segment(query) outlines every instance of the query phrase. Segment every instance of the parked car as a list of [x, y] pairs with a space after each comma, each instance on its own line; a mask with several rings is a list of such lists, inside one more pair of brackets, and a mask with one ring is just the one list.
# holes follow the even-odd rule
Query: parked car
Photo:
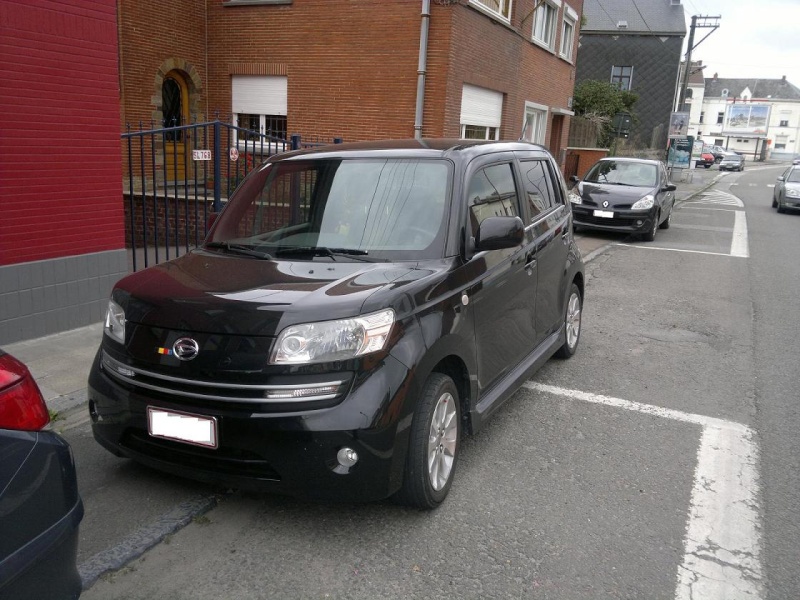
[[792, 165], [780, 176], [779, 176], [773, 189], [773, 198], [772, 207], [777, 209], [777, 212], [784, 213], [788, 209], [794, 210], [800, 208], [800, 165]]
[[798, 156], [794, 158], [792, 162], [793, 165], [800, 165], [800, 156]]
[[677, 187], [670, 182], [665, 165], [660, 161], [630, 158], [609, 157], [600, 160], [591, 167], [582, 181], [575, 177], [571, 178], [575, 186], [570, 194], [575, 227], [639, 235], [647, 241], [654, 241], [658, 228], [669, 229], [675, 199], [673, 194]]
[[696, 167], [703, 167], [707, 169], [714, 165], [716, 161], [714, 154], [709, 151], [704, 150], [701, 154], [699, 158], [695, 159], [695, 163]]
[[719, 171], [743, 171], [744, 167], [744, 156], [736, 153], [727, 153], [719, 164]]
[[83, 516], [83, 505], [78, 492], [75, 468], [70, 447], [64, 439], [54, 432], [43, 429], [50, 421], [48, 410], [37, 384], [24, 364], [0, 349], [0, 600], [62, 600], [79, 598], [81, 591], [81, 581], [76, 565], [79, 524]]
[[90, 373], [88, 393], [94, 436], [109, 451], [174, 474], [231, 486], [350, 501], [377, 500], [395, 494], [409, 505], [430, 510], [444, 501], [454, 477], [462, 435], [477, 431], [500, 405], [551, 356], [571, 357], [579, 343], [584, 287], [583, 263], [573, 237], [566, 187], [554, 160], [543, 147], [527, 143], [454, 140], [410, 140], [339, 145], [275, 156], [247, 177], [217, 219], [202, 246], [182, 257], [127, 276], [113, 288], [102, 343]]
[[716, 163], [720, 163], [729, 152], [722, 147], [717, 145], [712, 145], [708, 150], [714, 157]]

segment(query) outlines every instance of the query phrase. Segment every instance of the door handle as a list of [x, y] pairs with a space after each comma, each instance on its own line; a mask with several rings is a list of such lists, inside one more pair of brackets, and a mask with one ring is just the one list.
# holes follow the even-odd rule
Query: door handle
[[537, 262], [537, 260], [535, 256], [528, 256], [528, 262], [526, 262], [525, 267], [526, 270], [531, 270], [536, 266]]

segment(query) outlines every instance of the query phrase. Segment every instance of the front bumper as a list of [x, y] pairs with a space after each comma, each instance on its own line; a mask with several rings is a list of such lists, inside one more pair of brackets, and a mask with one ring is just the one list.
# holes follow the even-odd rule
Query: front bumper
[[[615, 210], [611, 207], [604, 209], [598, 207], [572, 204], [572, 208], [574, 224], [582, 227], [611, 232], [632, 233], [646, 233], [651, 229], [657, 213], [652, 209], [646, 212], [639, 210]], [[595, 211], [602, 211], [613, 212], [613, 217], [603, 217], [595, 215]]]
[[[181, 397], [124, 384], [103, 371], [99, 352], [89, 376], [88, 394], [93, 433], [97, 441], [111, 452], [171, 474], [229, 487], [288, 494], [315, 499], [350, 501], [373, 501], [388, 497], [401, 485], [411, 419], [402, 419], [408, 407], [405, 401], [410, 373], [407, 367], [391, 356], [387, 356], [365, 374], [358, 377], [345, 397], [336, 405], [313, 410], [298, 408], [293, 412], [276, 412], [270, 407], [232, 402]], [[218, 447], [214, 449], [149, 436], [146, 407], [216, 418]], [[359, 459], [354, 467], [344, 468], [337, 460], [337, 453], [344, 446], [357, 451]]]

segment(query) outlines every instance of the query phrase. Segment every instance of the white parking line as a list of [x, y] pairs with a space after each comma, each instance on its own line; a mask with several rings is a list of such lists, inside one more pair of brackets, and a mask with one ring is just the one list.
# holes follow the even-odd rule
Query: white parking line
[[716, 256], [722, 256], [729, 257], [733, 255], [727, 253], [721, 253], [705, 251], [682, 249], [661, 247], [649, 245], [640, 245], [619, 243], [615, 243], [614, 246], [618, 246], [648, 250], [655, 250], [672, 252], [676, 252], [696, 254]]
[[733, 234], [730, 253], [733, 256], [741, 257], [745, 258], [749, 257], [749, 251], [747, 231], [747, 224], [745, 212], [736, 211]]
[[676, 600], [689, 600], [699, 598], [706, 600], [750, 599], [759, 600], [763, 597], [762, 571], [760, 557], [760, 533], [758, 476], [757, 472], [758, 450], [754, 432], [748, 427], [740, 423], [574, 390], [527, 381], [524, 385], [527, 389], [577, 400], [605, 405], [663, 418], [700, 425], [702, 429], [684, 542], [684, 557], [677, 574]]

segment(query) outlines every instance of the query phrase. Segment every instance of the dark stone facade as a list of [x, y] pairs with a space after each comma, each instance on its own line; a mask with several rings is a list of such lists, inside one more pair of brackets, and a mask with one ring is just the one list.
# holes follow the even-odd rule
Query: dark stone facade
[[677, 36], [634, 35], [629, 34], [613, 35], [585, 34], [581, 35], [577, 64], [576, 85], [585, 80], [611, 81], [612, 66], [633, 66], [631, 90], [638, 94], [639, 98], [634, 108], [639, 121], [632, 130], [630, 138], [640, 146], [662, 148], [666, 146], [669, 119], [672, 110], [681, 56], [683, 37]]

